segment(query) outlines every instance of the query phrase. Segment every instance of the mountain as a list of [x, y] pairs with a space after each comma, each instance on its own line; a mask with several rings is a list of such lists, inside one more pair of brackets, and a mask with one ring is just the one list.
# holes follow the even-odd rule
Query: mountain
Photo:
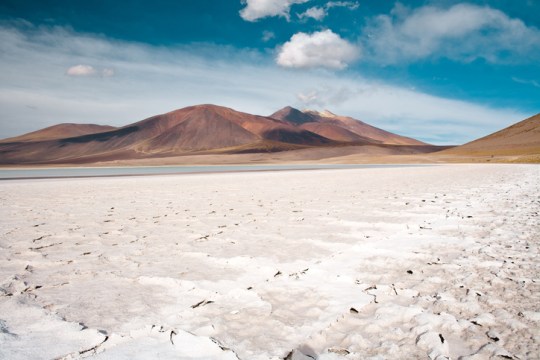
[[85, 124], [63, 123], [32, 132], [23, 135], [2, 140], [0, 142], [26, 142], [50, 140], [84, 135], [109, 131], [116, 129], [116, 127], [91, 124]]
[[344, 142], [362, 142], [374, 144], [401, 145], [429, 145], [420, 141], [410, 138], [391, 133], [350, 117], [336, 115], [327, 110], [320, 112], [310, 110], [300, 111], [290, 107], [286, 107], [269, 116], [269, 117], [294, 123], [302, 128], [333, 140]]
[[440, 152], [440, 154], [469, 155], [472, 156], [491, 156], [536, 155], [540, 155], [540, 113], [529, 118], [501, 130], [489, 135], [457, 147]]
[[268, 116], [275, 119], [278, 119], [292, 123], [297, 125], [301, 125], [305, 123], [315, 122], [316, 120], [314, 116], [308, 113], [301, 111], [290, 106], [287, 106], [283, 108]]
[[329, 113], [303, 112], [289, 107], [281, 110], [268, 117], [239, 112], [229, 108], [213, 105], [198, 105], [184, 108], [148, 118], [122, 127], [91, 125], [61, 124], [20, 136], [0, 141], [0, 164], [89, 163], [100, 161], [151, 158], [159, 158], [192, 154], [206, 154], [272, 152], [319, 147], [331, 147], [349, 145], [425, 145], [424, 143], [387, 132], [350, 118], [337, 116]]

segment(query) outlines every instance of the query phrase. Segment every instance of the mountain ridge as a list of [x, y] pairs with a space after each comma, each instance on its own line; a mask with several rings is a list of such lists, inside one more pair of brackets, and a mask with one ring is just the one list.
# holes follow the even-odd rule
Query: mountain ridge
[[[351, 133], [361, 137], [357, 141], [363, 141], [367, 143], [375, 143], [391, 145], [429, 145], [429, 144], [407, 137], [395, 134], [373, 126], [351, 117], [337, 115], [327, 110], [320, 112], [313, 110], [307, 110], [301, 111], [288, 106], [273, 113], [270, 117], [293, 122], [305, 128], [315, 132], [320, 131], [319, 135], [326, 136], [336, 141], [351, 141]], [[312, 124], [323, 124], [326, 125], [317, 127]], [[342, 131], [347, 129], [347, 134]]]
[[349, 117], [339, 116], [327, 111], [320, 113], [312, 110], [302, 111], [288, 106], [269, 116], [255, 115], [212, 104], [202, 104], [187, 107], [160, 114], [119, 127], [86, 124], [58, 125], [0, 141], [0, 163], [5, 164], [84, 162], [90, 161], [176, 156], [206, 152], [226, 153], [287, 151], [302, 148], [353, 145], [357, 146], [366, 145], [429, 145], [422, 142], [385, 131]]

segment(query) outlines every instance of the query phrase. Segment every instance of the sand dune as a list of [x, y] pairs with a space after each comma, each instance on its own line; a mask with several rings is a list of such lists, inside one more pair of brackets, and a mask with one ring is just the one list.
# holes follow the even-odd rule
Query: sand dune
[[369, 359], [392, 358], [461, 359], [533, 359], [540, 353], [540, 297], [538, 260], [540, 232], [539, 167], [531, 165], [447, 165], [429, 167], [264, 173], [18, 181], [1, 182], [0, 285], [0, 358], [18, 359], [85, 358], [112, 359], [183, 358], [232, 359]]

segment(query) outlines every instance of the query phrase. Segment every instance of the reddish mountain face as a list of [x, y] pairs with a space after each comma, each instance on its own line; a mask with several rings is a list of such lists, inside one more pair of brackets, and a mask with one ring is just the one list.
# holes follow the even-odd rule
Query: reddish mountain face
[[175, 156], [191, 153], [225, 153], [282, 151], [308, 147], [389, 143], [362, 134], [359, 129], [370, 129], [371, 133], [393, 139], [395, 144], [400, 137], [349, 118], [335, 116], [329, 117], [323, 113], [303, 112], [289, 107], [281, 110], [270, 117], [253, 115], [214, 105], [197, 105], [151, 117], [120, 128], [92, 125], [62, 124], [0, 142], [0, 163], [7, 164], [42, 163], [80, 163], [112, 160]]
[[427, 145], [427, 144], [414, 139], [398, 135], [375, 127], [350, 117], [336, 115], [326, 110], [322, 112], [310, 110], [300, 111], [290, 107], [286, 107], [269, 116], [270, 117], [290, 122], [299, 125], [303, 128], [333, 140], [343, 142], [351, 142], [394, 145]]

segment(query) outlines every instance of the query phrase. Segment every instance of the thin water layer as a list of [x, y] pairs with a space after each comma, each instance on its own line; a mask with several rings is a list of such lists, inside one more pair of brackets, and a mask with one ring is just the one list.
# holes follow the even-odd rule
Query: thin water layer
[[83, 167], [49, 168], [17, 169], [0, 169], [0, 180], [40, 178], [60, 178], [83, 177], [137, 176], [150, 175], [209, 173], [234, 172], [263, 171], [310, 170], [337, 169], [387, 168], [402, 167], [426, 166], [425, 165], [371, 164], [291, 164], [289, 165], [231, 165], [177, 166], [159, 166], [137, 167]]

